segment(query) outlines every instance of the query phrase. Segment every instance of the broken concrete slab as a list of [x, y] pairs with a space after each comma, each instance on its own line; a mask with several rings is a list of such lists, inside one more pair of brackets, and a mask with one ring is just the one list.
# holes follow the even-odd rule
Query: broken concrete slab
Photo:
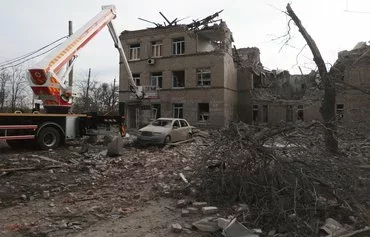
[[193, 202], [192, 205], [193, 206], [197, 208], [200, 208], [205, 207], [209, 204], [206, 202]]
[[194, 207], [188, 207], [187, 209], [191, 214], [195, 214], [199, 212], [199, 209]]
[[107, 150], [107, 154], [109, 157], [113, 157], [122, 155], [123, 153], [123, 141], [121, 137], [117, 136], [115, 136], [112, 141], [112, 142], [108, 144]]
[[216, 214], [218, 212], [218, 208], [213, 206], [205, 206], [207, 207], [202, 207], [201, 209], [203, 214], [205, 215], [209, 215]]
[[190, 215], [190, 211], [186, 209], [183, 209], [181, 212], [181, 216], [184, 217], [188, 217]]
[[177, 233], [181, 233], [183, 229], [181, 225], [177, 223], [175, 223], [171, 225], [171, 228], [173, 232]]
[[254, 232], [256, 231], [250, 230], [243, 225], [234, 218], [229, 224], [223, 231], [222, 234], [226, 237], [259, 237], [259, 235]]
[[217, 218], [213, 217], [207, 217], [193, 223], [191, 224], [199, 230], [201, 231], [208, 232], [215, 232], [219, 230], [219, 228], [217, 222]]
[[180, 199], [182, 200], [178, 200], [176, 206], [176, 207], [181, 208], [185, 207], [187, 205], [187, 201], [184, 199]]

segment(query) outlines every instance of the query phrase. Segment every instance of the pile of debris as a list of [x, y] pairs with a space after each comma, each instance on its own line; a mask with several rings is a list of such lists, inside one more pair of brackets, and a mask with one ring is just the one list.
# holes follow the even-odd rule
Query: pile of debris
[[249, 228], [261, 228], [264, 232], [289, 233], [298, 236], [312, 236], [318, 234], [326, 219], [330, 217], [344, 224], [349, 224], [342, 228], [342, 232], [361, 228], [369, 224], [370, 218], [368, 210], [370, 206], [369, 193], [370, 181], [369, 172], [363, 169], [365, 160], [344, 153], [334, 155], [325, 152], [321, 124], [317, 122], [304, 127], [286, 127], [273, 130], [266, 129], [259, 131], [243, 123], [234, 123], [227, 129], [216, 131], [211, 134], [213, 141], [204, 152], [195, 176], [190, 178], [198, 181], [198, 198], [219, 206], [234, 208], [231, 212], [243, 224]]

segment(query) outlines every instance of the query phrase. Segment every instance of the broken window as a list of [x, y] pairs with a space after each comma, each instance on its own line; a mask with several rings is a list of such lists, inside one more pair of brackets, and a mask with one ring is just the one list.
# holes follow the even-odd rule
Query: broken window
[[152, 57], [161, 57], [162, 55], [162, 42], [160, 41], [154, 41], [156, 42], [152, 42]]
[[268, 121], [268, 105], [263, 105], [262, 108], [262, 121], [263, 123], [267, 123]]
[[129, 59], [132, 60], [136, 60], [140, 59], [140, 44], [132, 44], [131, 46], [130, 44], [129, 51]]
[[293, 106], [291, 105], [287, 105], [286, 114], [286, 122], [293, 122]]
[[141, 85], [140, 80], [140, 74], [138, 73], [133, 73], [132, 76], [134, 81], [137, 86], [140, 86]]
[[303, 105], [298, 105], [297, 110], [297, 120], [300, 121], [304, 121], [304, 112]]
[[344, 104], [337, 104], [336, 107], [336, 117], [338, 121], [341, 121], [344, 117]]
[[261, 77], [256, 75], [253, 75], [252, 80], [253, 78], [253, 88], [261, 88], [262, 86], [262, 84]]
[[184, 38], [180, 38], [176, 39], [173, 39], [172, 44], [173, 55], [183, 55], [185, 51], [185, 43]]
[[211, 84], [211, 70], [208, 68], [204, 68], [202, 69], [198, 69], [196, 70], [197, 78], [197, 85], [200, 86], [210, 86]]
[[174, 71], [172, 72], [173, 84], [173, 88], [184, 88], [185, 86], [185, 71]]
[[174, 104], [173, 105], [173, 117], [176, 118], [183, 118], [183, 104], [181, 103], [176, 103]]
[[252, 114], [253, 118], [253, 122], [256, 123], [258, 123], [259, 118], [257, 117], [259, 117], [258, 114], [259, 110], [259, 106], [257, 105], [253, 105], [253, 112], [252, 110], [253, 116]]
[[160, 88], [162, 88], [162, 72], [156, 72], [151, 74], [151, 89], [154, 90]]
[[160, 118], [161, 116], [161, 105], [159, 104], [152, 104], [152, 118], [155, 119]]
[[198, 120], [201, 121], [205, 122], [206, 121], [209, 119], [209, 103], [199, 103], [198, 106], [198, 111], [199, 117], [198, 115]]

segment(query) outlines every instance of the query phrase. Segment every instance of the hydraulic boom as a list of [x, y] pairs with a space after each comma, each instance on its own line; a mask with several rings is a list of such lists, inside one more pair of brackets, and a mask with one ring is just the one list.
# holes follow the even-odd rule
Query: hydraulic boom
[[[116, 11], [115, 6], [111, 5], [101, 7], [102, 11], [98, 14], [45, 57], [40, 61], [28, 69], [29, 73], [29, 82], [34, 94], [42, 101], [47, 113], [67, 113], [72, 105], [72, 88], [68, 86], [67, 80], [69, 72], [72, 68], [78, 53], [81, 48], [85, 45], [103, 28], [107, 25], [114, 42], [115, 47], [118, 49], [120, 57], [120, 64], [124, 65], [128, 75], [131, 86], [139, 99], [143, 98], [143, 93], [141, 88], [136, 85], [132, 77], [132, 74], [120, 41], [114, 28], [112, 21], [116, 16]], [[72, 62], [65, 71], [61, 69], [68, 64], [69, 59], [72, 59]]]

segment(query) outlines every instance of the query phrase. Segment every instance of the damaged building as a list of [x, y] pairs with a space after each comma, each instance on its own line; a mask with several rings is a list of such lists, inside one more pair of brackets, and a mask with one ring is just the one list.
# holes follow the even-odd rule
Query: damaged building
[[144, 100], [138, 100], [130, 91], [126, 71], [122, 65], [120, 69], [120, 92], [121, 110], [125, 111], [126, 120], [128, 128], [138, 128], [148, 123], [151, 119], [161, 117], [175, 117], [187, 119], [194, 126], [219, 127], [226, 126], [237, 117], [237, 69], [232, 54], [232, 44], [233, 40], [232, 33], [223, 20], [213, 21], [214, 15], [188, 25], [171, 25], [132, 31], [125, 31], [121, 33], [120, 38], [129, 62], [133, 77], [137, 85], [142, 86], [146, 96]]
[[249, 124], [269, 125], [273, 126], [278, 125], [282, 122], [292, 123], [316, 120], [321, 118], [319, 111], [321, 100], [322, 92], [318, 87], [319, 81], [315, 72], [305, 75], [291, 75], [288, 71], [266, 70], [260, 61], [260, 53], [258, 48], [245, 48], [238, 49], [236, 54], [238, 67], [238, 85], [239, 91], [238, 95], [239, 107], [239, 116], [241, 120]]
[[[127, 73], [123, 66], [120, 67], [120, 109], [125, 115], [128, 128], [139, 128], [147, 124], [152, 120], [159, 117], [172, 117], [185, 118], [193, 125], [199, 127], [217, 128], [228, 126], [231, 121], [240, 120], [249, 124], [276, 126], [282, 123], [296, 123], [322, 120], [320, 109], [323, 96], [321, 81], [317, 72], [313, 71], [309, 74], [291, 75], [288, 71], [266, 70], [261, 63], [259, 49], [254, 47], [236, 49], [233, 45], [232, 33], [224, 21], [215, 19], [218, 13], [187, 25], [177, 25], [175, 21], [166, 26], [158, 24], [153, 28], [131, 31], [123, 31], [120, 36], [136, 84], [144, 89], [146, 99], [140, 100], [131, 92]], [[340, 52], [337, 61], [329, 72], [337, 78], [337, 97], [336, 112], [338, 121], [349, 125], [354, 122], [366, 125], [370, 112], [366, 105], [369, 101], [370, 73], [369, 63], [370, 59], [369, 46], [362, 42], [352, 50]]]
[[339, 122], [346, 126], [353, 126], [365, 128], [369, 128], [370, 118], [370, 109], [369, 105], [370, 99], [370, 46], [364, 42], [360, 42], [350, 51], [345, 50], [338, 53], [338, 59], [329, 72], [336, 78], [337, 97], [336, 98], [336, 114]]

